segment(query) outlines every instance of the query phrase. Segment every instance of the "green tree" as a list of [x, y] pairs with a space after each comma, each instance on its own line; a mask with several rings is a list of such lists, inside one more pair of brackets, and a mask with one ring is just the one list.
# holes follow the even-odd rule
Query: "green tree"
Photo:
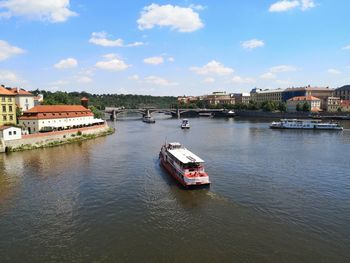
[[300, 103], [297, 103], [296, 107], [296, 111], [298, 111], [298, 112], [302, 110], [301, 107]]
[[276, 104], [272, 101], [266, 101], [262, 103], [261, 107], [264, 111], [268, 111], [270, 112], [276, 110]]
[[286, 112], [287, 110], [286, 103], [282, 102], [279, 102], [277, 108], [278, 110], [282, 112]]
[[92, 112], [93, 113], [95, 118], [101, 118], [99, 119], [103, 118], [103, 113], [100, 111], [94, 106], [89, 106], [89, 108]]
[[307, 112], [311, 111], [311, 107], [310, 103], [306, 102], [305, 101], [302, 107], [302, 111]]

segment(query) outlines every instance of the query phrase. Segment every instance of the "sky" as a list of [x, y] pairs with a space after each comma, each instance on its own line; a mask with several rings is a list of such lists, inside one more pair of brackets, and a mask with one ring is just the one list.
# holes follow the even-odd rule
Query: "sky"
[[93, 93], [146, 94], [163, 96], [202, 95], [216, 91], [237, 92], [248, 92], [253, 88], [269, 89], [305, 86], [326, 86], [336, 88], [350, 83], [350, 0], [252, 0], [144, 1], [101, 0], [97, 1], [69, 0], [0, 0], [0, 84], [20, 87], [28, 90], [41, 89], [53, 91], [85, 91]]

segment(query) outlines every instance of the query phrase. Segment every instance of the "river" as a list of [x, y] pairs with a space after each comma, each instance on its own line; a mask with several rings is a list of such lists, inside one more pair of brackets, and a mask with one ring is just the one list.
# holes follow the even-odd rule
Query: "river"
[[[343, 123], [346, 129], [342, 132], [272, 130], [268, 128], [269, 121], [262, 120], [190, 118], [191, 130], [181, 130], [179, 120], [158, 118], [156, 124], [147, 124], [137, 120], [118, 121], [110, 124], [116, 128], [116, 133], [110, 136], [74, 144], [25, 152], [0, 155], [0, 262], [220, 262], [350, 262], [350, 123]], [[206, 168], [212, 182], [210, 189], [184, 190], [159, 166], [158, 153], [164, 140], [179, 141], [206, 161]]]

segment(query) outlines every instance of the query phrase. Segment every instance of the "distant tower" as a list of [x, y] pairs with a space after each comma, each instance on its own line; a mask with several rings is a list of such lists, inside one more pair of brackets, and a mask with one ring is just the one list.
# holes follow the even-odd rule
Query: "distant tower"
[[87, 109], [88, 109], [89, 99], [85, 97], [84, 96], [81, 100], [81, 105], [85, 107]]

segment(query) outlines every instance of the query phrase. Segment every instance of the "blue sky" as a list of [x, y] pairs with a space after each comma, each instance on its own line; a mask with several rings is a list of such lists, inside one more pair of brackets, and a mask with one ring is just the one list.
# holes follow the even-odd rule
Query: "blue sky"
[[308, 85], [338, 87], [350, 83], [350, 1], [346, 0], [278, 0], [166, 1], [119, 1], [105, 0], [93, 1], [71, 0], [0, 0], [0, 82], [8, 86], [18, 86], [28, 89], [37, 89], [75, 91], [86, 91], [96, 93], [122, 93], [164, 95], [199, 95], [221, 90], [229, 92], [249, 91], [253, 88], [283, 88]]

